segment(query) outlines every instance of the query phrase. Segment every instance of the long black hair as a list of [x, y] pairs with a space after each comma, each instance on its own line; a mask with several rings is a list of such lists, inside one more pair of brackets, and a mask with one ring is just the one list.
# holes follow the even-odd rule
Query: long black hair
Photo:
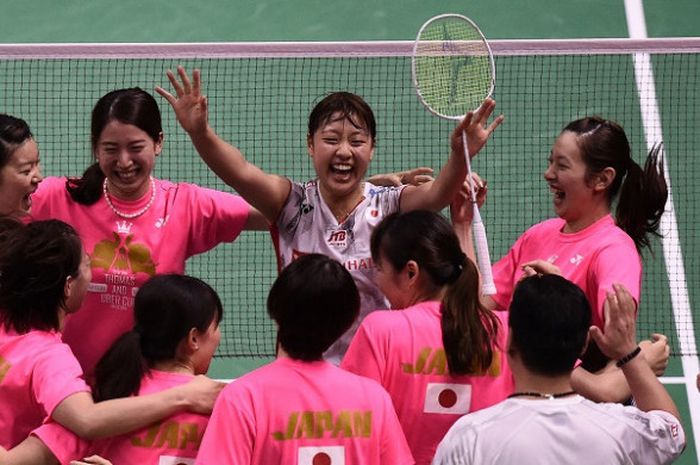
[[416, 210], [403, 213], [394, 213], [384, 218], [373, 232], [371, 239], [371, 249], [373, 260], [387, 260], [395, 270], [402, 270], [409, 260], [414, 260], [429, 278], [434, 289], [446, 288], [441, 307], [442, 338], [450, 375], [481, 374], [487, 371], [493, 360], [493, 344], [498, 334], [498, 319], [493, 313], [481, 305], [479, 297], [479, 276], [476, 266], [462, 251], [457, 237], [448, 221], [440, 214], [428, 211]]
[[662, 145], [658, 144], [654, 146], [648, 155], [643, 169], [633, 160], [630, 145], [623, 128], [615, 122], [594, 115], [571, 122], [562, 130], [572, 132], [577, 135], [577, 143], [581, 151], [582, 158], [587, 167], [587, 178], [591, 177], [608, 167], [614, 168], [616, 174], [608, 191], [608, 201], [612, 204], [613, 199], [619, 194], [615, 216], [617, 224], [633, 239], [638, 250], [650, 246], [649, 235], [658, 235], [659, 222], [665, 206], [668, 195], [667, 183], [663, 172]]
[[[99, 99], [92, 111], [91, 126], [91, 142], [93, 154], [97, 153], [97, 145], [103, 130], [112, 121], [133, 125], [145, 132], [154, 142], [159, 141], [162, 134], [162, 123], [160, 110], [156, 101], [151, 94], [139, 88], [129, 88], [116, 90], [108, 93]], [[102, 196], [102, 185], [105, 175], [96, 161], [87, 168], [81, 178], [71, 178], [66, 182], [66, 187], [72, 199], [78, 203], [85, 205], [92, 205]]]
[[172, 360], [176, 357], [176, 349], [192, 328], [196, 328], [200, 332], [205, 332], [214, 321], [220, 322], [223, 314], [223, 306], [217, 293], [206, 282], [193, 277], [175, 274], [165, 274], [152, 277], [137, 292], [134, 306], [135, 324], [132, 330], [123, 334], [111, 347], [97, 364], [95, 375], [96, 380], [94, 396], [96, 401], [128, 396], [138, 393], [142, 378], [156, 362]]

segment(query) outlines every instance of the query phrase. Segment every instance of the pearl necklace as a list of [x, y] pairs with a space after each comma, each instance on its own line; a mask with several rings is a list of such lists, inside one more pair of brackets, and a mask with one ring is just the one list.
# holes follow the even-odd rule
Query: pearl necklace
[[575, 395], [577, 391], [570, 391], [558, 393], [542, 393], [534, 391], [520, 392], [516, 392], [508, 396], [508, 398], [521, 397], [532, 397], [548, 399], [556, 399], [569, 396]]
[[113, 204], [110, 198], [108, 191], [108, 180], [109, 179], [105, 178], [103, 184], [103, 192], [105, 200], [108, 205], [113, 212], [118, 216], [122, 218], [129, 219], [137, 218], [145, 213], [152, 205], [155, 199], [156, 193], [155, 180], [150, 176], [151, 188], [151, 196], [148, 202], [144, 207], [139, 210], [135, 212], [129, 213], [125, 213], [118, 210]]

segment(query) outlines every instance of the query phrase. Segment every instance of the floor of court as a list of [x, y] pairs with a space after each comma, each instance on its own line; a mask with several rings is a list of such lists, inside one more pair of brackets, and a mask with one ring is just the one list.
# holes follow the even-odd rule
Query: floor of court
[[[10, 2], [4, 5], [0, 19], [1, 41], [5, 43], [72, 42], [161, 42], [355, 40], [411, 40], [422, 23], [435, 14], [446, 12], [464, 13], [475, 20], [489, 39], [524, 38], [558, 38], [629, 37], [625, 7], [637, 2], [598, 0], [567, 2], [552, 0], [488, 0], [426, 2], [422, 0], [356, 0], [352, 2], [305, 0], [293, 2], [278, 0], [244, 0], [233, 3], [223, 0], [200, 2], [177, 0], [144, 2], [132, 0], [116, 2], [97, 0], [89, 2], [39, 0], [31, 2]], [[648, 0], [643, 2], [648, 37], [700, 36], [700, 3], [695, 0]], [[673, 358], [667, 374], [667, 386], [682, 410], [689, 439], [689, 449], [677, 463], [686, 464], [698, 463], [696, 450], [693, 444], [686, 387], [673, 379], [683, 377], [681, 359]], [[263, 363], [267, 359], [216, 359], [211, 375], [224, 378], [235, 377]]]

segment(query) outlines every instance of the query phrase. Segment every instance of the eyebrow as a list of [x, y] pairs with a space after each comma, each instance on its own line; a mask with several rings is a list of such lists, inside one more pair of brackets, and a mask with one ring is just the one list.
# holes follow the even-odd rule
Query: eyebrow
[[[103, 141], [98, 144], [101, 146], [116, 146], [121, 145], [117, 142], [111, 141]], [[144, 143], [148, 143], [149, 142], [145, 139], [139, 139], [135, 140], [127, 141], [126, 144], [129, 145]]]
[[[339, 135], [343, 133], [343, 131], [331, 128], [322, 128], [320, 132], [323, 134], [324, 133], [328, 133], [335, 134]], [[365, 136], [369, 136], [369, 132], [365, 130], [357, 129], [351, 132], [350, 132], [349, 136], [355, 136], [360, 135]]]
[[17, 166], [21, 168], [25, 166], [31, 166], [40, 163], [40, 158], [37, 154], [37, 156], [35, 160], [18, 160]]

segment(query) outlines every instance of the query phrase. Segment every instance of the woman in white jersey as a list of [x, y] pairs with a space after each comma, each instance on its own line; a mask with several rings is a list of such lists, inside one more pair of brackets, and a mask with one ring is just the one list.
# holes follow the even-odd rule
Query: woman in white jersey
[[478, 152], [494, 129], [502, 122], [502, 117], [496, 118], [489, 126], [485, 124], [496, 106], [494, 101], [488, 99], [476, 114], [468, 114], [453, 133], [451, 152], [445, 165], [435, 180], [418, 186], [380, 187], [365, 181], [364, 177], [375, 152], [376, 125], [372, 110], [360, 96], [346, 92], [334, 92], [322, 99], [311, 111], [308, 123], [307, 146], [317, 177], [304, 183], [294, 182], [285, 177], [267, 173], [246, 160], [240, 151], [217, 136], [208, 123], [207, 99], [201, 93], [200, 73], [195, 69], [192, 82], [181, 66], [178, 70], [180, 81], [169, 71], [168, 77], [175, 91], [175, 96], [161, 88], [155, 89], [170, 102], [182, 127], [187, 131], [200, 155], [216, 174], [261, 212], [273, 226], [273, 237], [281, 270], [299, 256], [310, 253], [322, 253], [339, 261], [351, 272], [361, 294], [362, 306], [359, 321], [330, 348], [327, 357], [338, 364], [360, 320], [369, 312], [387, 306], [387, 301], [371, 279], [374, 269], [369, 248], [370, 233], [383, 217], [393, 212], [417, 209], [440, 210], [448, 204], [459, 189], [466, 175], [466, 167], [461, 142], [461, 131], [467, 130], [472, 153]]

